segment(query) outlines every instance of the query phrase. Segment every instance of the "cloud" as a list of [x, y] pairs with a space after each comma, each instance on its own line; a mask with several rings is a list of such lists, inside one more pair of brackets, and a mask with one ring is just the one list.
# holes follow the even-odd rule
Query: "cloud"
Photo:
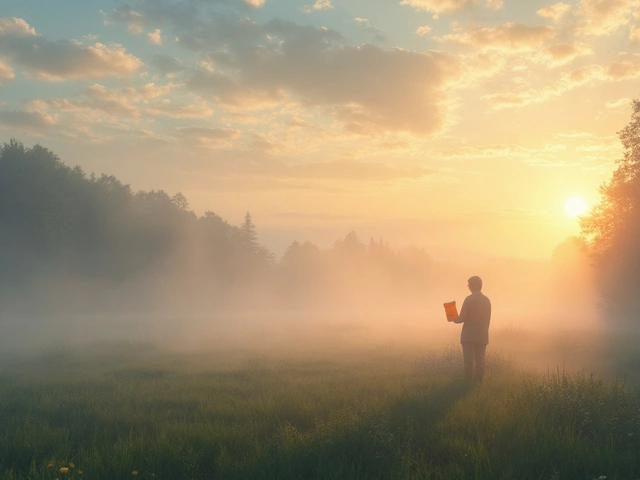
[[621, 98], [617, 100], [608, 102], [606, 103], [605, 108], [610, 109], [617, 109], [625, 107], [630, 107], [632, 102], [632, 98], [624, 97], [626, 98]]
[[177, 58], [167, 54], [155, 54], [148, 63], [156, 68], [166, 75], [174, 74], [186, 70], [181, 60]]
[[149, 42], [150, 43], [156, 45], [161, 45], [162, 43], [162, 36], [161, 31], [160, 29], [156, 29], [152, 32], [147, 33], [147, 38]]
[[266, 0], [245, 0], [246, 4], [247, 4], [253, 7], [258, 8], [264, 5], [265, 1]]
[[374, 35], [375, 40], [383, 42], [387, 40], [382, 29], [379, 28], [372, 25], [368, 19], [359, 17], [355, 17], [352, 21], [354, 23], [361, 29], [366, 32]]
[[[441, 130], [449, 123], [449, 114], [453, 106], [453, 90], [462, 80], [473, 76], [458, 56], [434, 51], [412, 51], [366, 44], [358, 46], [348, 45], [340, 33], [331, 29], [298, 24], [276, 18], [262, 23], [229, 9], [216, 10], [214, 15], [202, 15], [198, 8], [203, 2], [174, 5], [152, 2], [137, 2], [136, 9], [147, 29], [158, 27], [171, 30], [183, 47], [200, 54], [203, 61], [190, 71], [185, 81], [185, 87], [219, 103], [223, 109], [240, 108], [250, 111], [265, 107], [297, 105], [323, 115], [330, 115], [348, 132], [362, 134], [377, 134], [385, 129], [430, 135]], [[110, 14], [109, 18], [122, 17], [126, 22], [132, 9], [122, 9]], [[153, 64], [171, 62], [169, 57], [154, 57]], [[365, 18], [359, 24], [370, 27]]]
[[104, 113], [112, 117], [165, 116], [176, 118], [201, 118], [210, 116], [213, 112], [206, 105], [198, 104], [189, 104], [183, 105], [171, 103], [167, 100], [157, 100], [168, 95], [175, 85], [169, 84], [160, 86], [153, 83], [148, 83], [135, 88], [131, 87], [116, 89], [109, 89], [99, 84], [92, 85], [75, 98], [56, 98], [31, 102], [31, 106], [37, 106], [41, 109], [51, 109], [62, 112], [85, 112], [90, 111]]
[[494, 10], [498, 10], [502, 9], [503, 5], [503, 0], [486, 0], [486, 8]]
[[36, 34], [35, 29], [29, 26], [27, 22], [21, 18], [12, 17], [8, 18], [0, 18], [0, 37], [12, 37], [35, 36]]
[[100, 43], [85, 45], [78, 41], [68, 40], [53, 42], [38, 34], [23, 19], [9, 18], [2, 18], [0, 22], [0, 54], [4, 54], [16, 63], [25, 67], [35, 77], [42, 80], [57, 81], [72, 79], [103, 78], [108, 76], [134, 73], [142, 64], [141, 60], [127, 53], [121, 45], [115, 44], [107, 45]]
[[88, 88], [77, 98], [55, 98], [33, 102], [29, 105], [35, 106], [37, 105], [43, 108], [48, 108], [63, 112], [97, 111], [105, 113], [111, 116], [123, 117], [135, 117], [140, 115], [140, 110], [132, 101], [120, 92], [106, 89], [103, 85], [95, 84]]
[[617, 61], [606, 66], [598, 65], [589, 65], [563, 74], [553, 83], [541, 89], [533, 89], [523, 92], [506, 92], [487, 95], [483, 97], [496, 109], [517, 107], [546, 101], [581, 86], [590, 85], [610, 81], [619, 81], [640, 78], [640, 64], [627, 61]]
[[213, 110], [206, 105], [202, 104], [183, 104], [161, 103], [149, 107], [144, 111], [148, 114], [154, 116], [164, 116], [174, 118], [204, 118], [209, 117], [214, 114]]
[[458, 57], [440, 52], [415, 52], [397, 48], [387, 49], [368, 44], [357, 46], [345, 45], [343, 36], [331, 29], [303, 26], [277, 19], [261, 24], [245, 18], [216, 15], [210, 19], [187, 26], [174, 25], [181, 43], [188, 48], [207, 54], [205, 61], [192, 71], [185, 83], [187, 88], [220, 102], [225, 107], [253, 109], [280, 104], [300, 105], [334, 117], [350, 131], [371, 134], [386, 128], [424, 134], [440, 131], [447, 121], [451, 95], [447, 88], [459, 81], [465, 68]]
[[210, 149], [217, 149], [229, 146], [230, 142], [240, 137], [241, 132], [235, 129], [215, 127], [184, 127], [175, 129], [176, 137], [191, 144], [195, 143], [198, 146]]
[[432, 30], [431, 27], [425, 25], [419, 27], [415, 30], [415, 34], [418, 36], [423, 37], [425, 36]]
[[384, 49], [371, 45], [318, 49], [300, 49], [293, 43], [278, 54], [256, 58], [255, 52], [237, 61], [240, 75], [234, 76], [203, 70], [197, 72], [186, 82], [190, 88], [216, 96], [222, 103], [237, 104], [250, 104], [252, 98], [297, 101], [308, 107], [318, 107], [334, 116], [353, 132], [374, 133], [380, 129], [403, 130], [426, 134], [440, 130], [445, 123], [447, 95], [442, 90], [461, 75], [462, 67], [454, 57], [438, 52], [417, 53], [398, 49]]
[[577, 28], [578, 34], [593, 36], [607, 35], [628, 24], [632, 18], [632, 15], [640, 9], [640, 0], [581, 0], [576, 11], [580, 19]]
[[56, 123], [57, 117], [40, 111], [6, 111], [0, 111], [0, 124], [15, 129], [30, 132], [41, 132], [50, 128]]
[[330, 0], [316, 0], [314, 4], [310, 5], [306, 5], [302, 7], [302, 11], [306, 13], [311, 13], [315, 11], [331, 9], [335, 8], [334, 7]]
[[515, 52], [528, 51], [537, 49], [547, 41], [551, 39], [555, 36], [555, 31], [552, 27], [546, 26], [532, 26], [514, 23], [508, 23], [494, 27], [487, 27], [471, 29], [457, 34], [450, 34], [436, 38], [440, 41], [444, 41], [469, 46], [483, 50], [499, 50], [507, 52]]
[[624, 80], [632, 78], [636, 78], [640, 76], [640, 64], [627, 61], [619, 61], [611, 64], [606, 68], [605, 78], [609, 80], [617, 81]]
[[553, 67], [564, 65], [571, 62], [576, 58], [583, 56], [593, 55], [593, 51], [589, 45], [579, 42], [567, 42], [563, 43], [557, 43], [544, 48], [541, 52], [539, 57], [541, 61], [548, 64]]
[[[438, 18], [440, 14], [452, 14], [462, 10], [469, 9], [480, 4], [480, 0], [403, 0], [399, 3], [402, 5], [407, 5], [419, 11], [426, 11], [432, 13], [434, 18]], [[502, 8], [503, 4], [502, 0], [485, 0], [484, 6], [487, 8], [496, 10]]]
[[144, 31], [143, 27], [141, 25], [133, 23], [130, 23], [127, 28], [127, 32], [133, 35], [139, 35], [143, 33]]
[[550, 20], [555, 23], [559, 22], [571, 9], [571, 5], [563, 3], [556, 3], [556, 4], [542, 8], [537, 11], [537, 15]]
[[2, 86], [2, 80], [11, 80], [15, 78], [15, 75], [12, 69], [8, 64], [9, 63], [4, 62], [2, 58], [0, 58], [0, 86]]
[[636, 45], [640, 44], [640, 25], [635, 25], [630, 28], [630, 30], [629, 41], [631, 45]]

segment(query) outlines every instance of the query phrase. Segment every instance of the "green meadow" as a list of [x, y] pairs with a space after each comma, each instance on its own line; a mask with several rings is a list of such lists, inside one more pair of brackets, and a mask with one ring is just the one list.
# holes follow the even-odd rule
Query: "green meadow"
[[468, 385], [461, 377], [461, 355], [457, 344], [429, 350], [388, 345], [283, 353], [218, 349], [214, 352], [178, 353], [145, 343], [118, 342], [56, 347], [25, 358], [4, 359], [0, 371], [0, 479], [321, 479], [640, 479], [640, 395], [633, 380], [590, 374], [586, 369], [567, 371], [560, 365], [541, 370], [521, 365], [510, 353], [490, 348], [486, 380], [480, 385]]

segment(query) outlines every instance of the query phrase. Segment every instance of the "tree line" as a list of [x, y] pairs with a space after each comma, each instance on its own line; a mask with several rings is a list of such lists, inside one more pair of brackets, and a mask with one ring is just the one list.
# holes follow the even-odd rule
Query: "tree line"
[[617, 161], [616, 167], [610, 179], [600, 187], [601, 201], [581, 221], [582, 237], [589, 252], [593, 259], [604, 308], [611, 318], [620, 321], [637, 323], [640, 315], [640, 99], [636, 99], [631, 102], [632, 112], [630, 122], [618, 133], [624, 152], [623, 157]]
[[[382, 239], [363, 242], [354, 231], [337, 241], [326, 251], [309, 242], [294, 241], [279, 260], [259, 242], [256, 227], [249, 211], [240, 225], [233, 225], [211, 210], [199, 216], [190, 209], [187, 199], [180, 193], [171, 195], [162, 190], [136, 191], [113, 176], [88, 174], [79, 167], [69, 167], [54, 153], [39, 144], [28, 148], [14, 138], [0, 148], [0, 286], [3, 293], [29, 291], [34, 298], [53, 283], [69, 283], [86, 294], [91, 286], [104, 291], [116, 290], [121, 285], [138, 286], [131, 294], [141, 304], [169, 296], [203, 304], [255, 301], [259, 297], [296, 306], [320, 305], [330, 300], [344, 304], [353, 303], [361, 296], [371, 302], [372, 290], [378, 292], [377, 299], [384, 299], [384, 292], [404, 290], [406, 295], [425, 290], [431, 278], [433, 261], [423, 249], [412, 247], [394, 251]], [[127, 306], [137, 302], [127, 297]]]

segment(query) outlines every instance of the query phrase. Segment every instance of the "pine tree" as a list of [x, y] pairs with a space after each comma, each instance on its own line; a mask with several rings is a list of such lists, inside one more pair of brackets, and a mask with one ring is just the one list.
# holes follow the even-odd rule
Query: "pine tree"
[[257, 254], [260, 249], [257, 238], [258, 238], [256, 228], [252, 220], [251, 214], [247, 211], [244, 221], [240, 228], [242, 246], [252, 255]]

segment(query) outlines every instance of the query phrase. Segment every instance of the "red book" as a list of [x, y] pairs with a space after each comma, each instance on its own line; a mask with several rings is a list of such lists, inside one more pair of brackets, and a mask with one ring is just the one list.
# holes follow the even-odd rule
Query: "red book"
[[443, 303], [448, 323], [454, 320], [458, 317], [457, 306], [456, 308], [456, 303], [457, 302], [453, 301], [451, 302]]

